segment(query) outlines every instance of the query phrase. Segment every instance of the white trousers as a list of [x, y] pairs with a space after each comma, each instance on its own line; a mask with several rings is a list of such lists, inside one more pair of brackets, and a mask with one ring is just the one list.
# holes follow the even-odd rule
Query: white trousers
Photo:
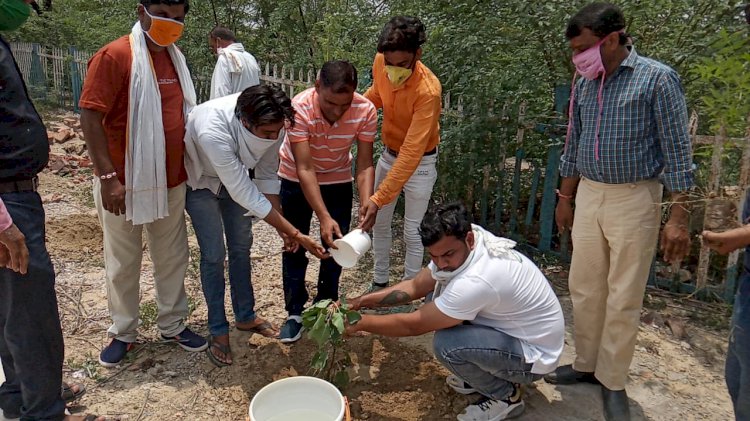
[[[404, 232], [404, 239], [406, 250], [403, 279], [413, 278], [422, 268], [424, 252], [418, 230], [419, 226], [428, 207], [435, 182], [437, 178], [436, 164], [438, 154], [423, 157], [418, 167], [403, 187], [405, 197]], [[392, 223], [393, 215], [398, 199], [384, 206], [378, 211], [373, 231], [374, 277], [374, 283], [385, 284], [389, 282], [390, 258], [390, 253], [392, 245]], [[397, 159], [385, 150], [377, 163], [375, 181], [376, 189], [385, 178]]]

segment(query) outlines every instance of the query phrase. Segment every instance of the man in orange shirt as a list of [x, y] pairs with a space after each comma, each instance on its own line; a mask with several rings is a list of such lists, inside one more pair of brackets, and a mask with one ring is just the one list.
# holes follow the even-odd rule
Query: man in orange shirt
[[129, 36], [124, 36], [105, 46], [91, 59], [80, 102], [82, 127], [95, 170], [93, 194], [104, 239], [104, 256], [109, 307], [113, 323], [109, 329], [110, 343], [100, 354], [100, 363], [108, 368], [119, 364], [136, 341], [139, 316], [139, 284], [142, 254], [142, 233], [145, 228], [154, 269], [154, 283], [158, 308], [157, 324], [163, 339], [176, 342], [186, 350], [196, 352], [208, 348], [205, 339], [189, 330], [183, 323], [189, 312], [184, 283], [188, 260], [187, 235], [184, 216], [187, 174], [184, 165], [185, 118], [191, 107], [195, 105], [195, 92], [183, 55], [173, 44], [182, 34], [184, 17], [188, 11], [188, 0], [140, 0], [137, 10], [138, 20]]
[[[377, 113], [372, 103], [356, 92], [357, 72], [353, 65], [345, 61], [329, 61], [323, 65], [314, 87], [294, 96], [293, 103], [296, 113], [294, 126], [288, 130], [280, 152], [281, 199], [284, 216], [304, 234], [309, 234], [313, 211], [320, 222], [321, 239], [325, 246], [335, 248], [333, 241], [349, 231], [352, 210], [353, 186], [351, 149], [355, 141], [357, 145], [356, 176], [358, 190], [365, 203], [372, 194], [374, 183], [373, 148], [377, 127]], [[279, 338], [282, 343], [296, 342], [301, 336], [303, 308], [308, 299], [305, 278], [308, 261], [304, 250], [283, 253], [283, 286], [288, 319], [282, 327]], [[342, 268], [332, 259], [323, 259], [320, 265], [315, 301], [326, 299], [338, 300], [338, 285]], [[358, 219], [359, 228], [369, 231], [375, 220], [375, 210], [366, 215], [362, 206]]]
[[441, 84], [435, 75], [421, 62], [422, 52], [421, 46], [426, 40], [425, 27], [418, 18], [398, 16], [391, 19], [385, 26], [380, 36], [373, 66], [373, 84], [364, 95], [383, 111], [382, 138], [385, 148], [377, 164], [375, 177], [376, 191], [369, 201], [362, 204], [366, 214], [375, 208], [379, 208], [373, 232], [373, 246], [375, 261], [373, 289], [387, 287], [389, 276], [389, 266], [392, 237], [391, 223], [397, 199], [403, 189], [405, 196], [404, 237], [406, 245], [406, 254], [403, 279], [412, 279], [421, 269], [424, 251], [418, 231], [419, 226], [426, 211], [437, 176], [436, 167], [439, 138], [439, 121], [441, 113]]

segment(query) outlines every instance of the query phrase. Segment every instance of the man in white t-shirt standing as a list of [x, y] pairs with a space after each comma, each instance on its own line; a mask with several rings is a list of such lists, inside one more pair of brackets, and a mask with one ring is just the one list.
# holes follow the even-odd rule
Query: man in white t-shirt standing
[[421, 240], [433, 261], [415, 277], [388, 288], [348, 300], [354, 309], [401, 305], [426, 296], [428, 302], [415, 312], [384, 315], [364, 315], [358, 323], [347, 327], [347, 334], [363, 331], [394, 337], [415, 336], [435, 331], [433, 344], [435, 357], [454, 374], [447, 378], [447, 384], [461, 394], [478, 393], [484, 396], [457, 416], [459, 421], [500, 420], [516, 417], [524, 411], [521, 385], [534, 382], [557, 367], [564, 344], [564, 318], [559, 302], [543, 273], [527, 258], [513, 249], [515, 242], [498, 237], [471, 223], [467, 208], [459, 202], [431, 208], [420, 225]]
[[237, 41], [233, 31], [223, 27], [216, 27], [209, 33], [209, 44], [212, 50], [217, 57], [217, 62], [212, 77], [210, 99], [214, 99], [229, 95], [243, 92], [246, 88], [260, 84], [260, 68], [254, 56], [245, 50], [243, 44]]

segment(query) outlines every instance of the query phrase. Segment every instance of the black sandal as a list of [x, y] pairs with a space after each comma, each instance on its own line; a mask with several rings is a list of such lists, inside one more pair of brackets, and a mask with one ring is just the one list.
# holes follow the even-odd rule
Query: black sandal
[[[82, 384], [71, 384], [64, 382], [62, 384], [62, 390], [61, 395], [63, 399], [66, 403], [70, 403], [75, 401], [86, 393], [86, 387]], [[74, 385], [78, 387], [78, 392], [74, 392], [73, 389]]]
[[219, 360], [216, 355], [212, 352], [212, 348], [216, 347], [215, 348], [225, 355], [231, 355], [231, 349], [229, 345], [225, 345], [214, 341], [214, 339], [211, 335], [208, 339], [208, 346], [206, 350], [209, 360], [215, 365], [220, 368], [228, 366], [232, 364]]

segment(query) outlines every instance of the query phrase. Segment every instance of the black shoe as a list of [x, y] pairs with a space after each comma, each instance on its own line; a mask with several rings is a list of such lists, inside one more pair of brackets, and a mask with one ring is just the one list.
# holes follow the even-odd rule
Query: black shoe
[[594, 375], [594, 373], [586, 372], [580, 372], [573, 369], [572, 365], [565, 365], [557, 368], [554, 372], [544, 376], [544, 379], [547, 383], [564, 385], [582, 383], [601, 384]]
[[614, 391], [609, 389], [602, 385], [601, 387], [604, 412], [606, 421], [631, 421], [629, 407], [628, 398], [625, 390], [620, 390]]

